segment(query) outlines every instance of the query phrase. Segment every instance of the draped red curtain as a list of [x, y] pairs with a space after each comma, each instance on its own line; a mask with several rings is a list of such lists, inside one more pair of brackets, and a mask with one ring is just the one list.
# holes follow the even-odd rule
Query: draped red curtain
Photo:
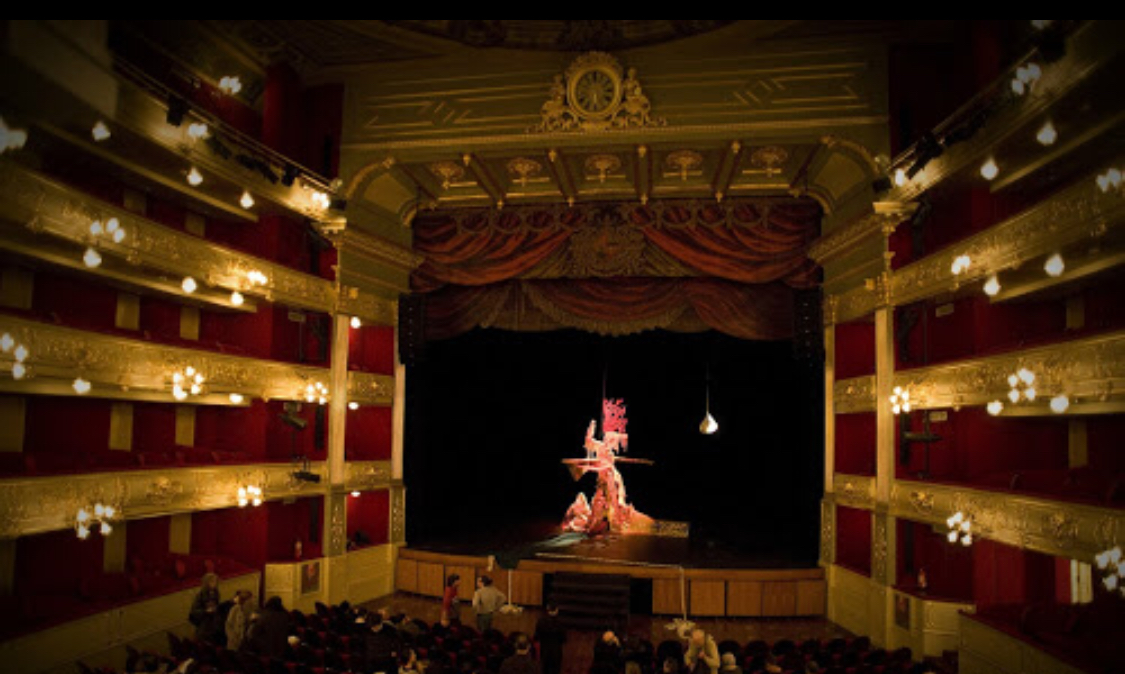
[[816, 286], [817, 266], [804, 254], [808, 244], [819, 234], [820, 207], [808, 201], [762, 200], [723, 203], [658, 202], [642, 206], [605, 205], [581, 208], [548, 207], [434, 216], [414, 222], [414, 247], [425, 259], [412, 276], [412, 289], [427, 295], [426, 334], [431, 340], [449, 337], [476, 327], [503, 327], [522, 331], [575, 327], [606, 334], [621, 334], [647, 329], [701, 330], [711, 328], [747, 339], [780, 339], [791, 335], [792, 289]]

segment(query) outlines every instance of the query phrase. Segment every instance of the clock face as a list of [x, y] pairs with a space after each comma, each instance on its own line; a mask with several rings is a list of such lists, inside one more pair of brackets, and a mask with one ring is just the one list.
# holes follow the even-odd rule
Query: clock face
[[611, 112], [618, 102], [620, 93], [620, 82], [608, 72], [601, 69], [591, 69], [578, 76], [572, 86], [572, 103], [583, 114], [595, 116], [600, 116]]

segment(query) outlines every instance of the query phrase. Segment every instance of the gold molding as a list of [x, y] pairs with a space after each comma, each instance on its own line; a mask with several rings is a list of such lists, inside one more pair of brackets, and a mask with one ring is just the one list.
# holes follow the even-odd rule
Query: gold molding
[[[928, 367], [896, 371], [893, 384], [909, 390], [913, 408], [926, 409], [984, 405], [993, 400], [1006, 402], [1010, 387], [1006, 378], [1021, 368], [1027, 368], [1035, 374], [1039, 396], [1035, 404], [1023, 403], [1005, 410], [1004, 414], [1027, 410], [1051, 415], [1047, 405], [1052, 396], [1065, 394], [1070, 398], [1073, 412], [1083, 404], [1100, 404], [1125, 398], [1125, 330], [1114, 333], [1057, 343], [1025, 350]], [[866, 376], [837, 381], [834, 385], [834, 402], [837, 413], [872, 412], [875, 408], [874, 377]]]
[[868, 476], [859, 476], [840, 473], [836, 473], [833, 477], [834, 499], [839, 505], [870, 510], [874, 509], [875, 501], [875, 478]]
[[[78, 508], [87, 503], [97, 500], [118, 504], [125, 521], [129, 520], [233, 507], [237, 507], [237, 490], [239, 486], [254, 485], [262, 488], [265, 501], [326, 494], [331, 488], [326, 479], [317, 484], [292, 478], [294, 467], [286, 462], [221, 466], [177, 467], [160, 469], [18, 478], [0, 480], [0, 538], [11, 538], [72, 527]], [[375, 490], [392, 488], [390, 461], [347, 462], [347, 489]], [[325, 462], [313, 462], [309, 470], [325, 478], [327, 469]]]
[[890, 235], [902, 222], [911, 217], [918, 208], [918, 204], [898, 202], [877, 201], [872, 204], [873, 210], [822, 236], [811, 243], [808, 250], [808, 256], [822, 266], [827, 261], [846, 253], [859, 243], [876, 234]]
[[[302, 400], [308, 383], [314, 381], [328, 382], [329, 369], [290, 364], [169, 346], [121, 337], [90, 332], [9, 316], [0, 316], [0, 332], [7, 332], [30, 350], [27, 379], [13, 382], [4, 388], [17, 392], [40, 377], [56, 379], [69, 383], [76, 376], [81, 376], [94, 384], [90, 396], [97, 398], [104, 388], [113, 391], [108, 397], [127, 398], [132, 394], [149, 400], [153, 392], [166, 394], [169, 403], [174, 402], [170, 390], [170, 378], [173, 373], [190, 365], [206, 375], [208, 388], [213, 393], [235, 392], [265, 399]], [[349, 400], [372, 405], [390, 405], [392, 400], [394, 384], [391, 376], [350, 371], [348, 385]], [[0, 370], [8, 373], [13, 363], [6, 355], [0, 361]]]
[[[977, 234], [958, 242], [890, 273], [887, 300], [895, 305], [907, 304], [980, 282], [992, 274], [1019, 267], [1030, 260], [1074, 244], [1097, 241], [1125, 222], [1125, 200], [1115, 191], [1104, 193], [1097, 188], [1095, 171], [1026, 210]], [[859, 286], [834, 296], [837, 323], [861, 318], [873, 312], [879, 303], [879, 279], [869, 279], [865, 286]], [[873, 225], [862, 220], [838, 232], [840, 238], [834, 243], [823, 237], [812, 246], [836, 244], [825, 249], [810, 250], [810, 256], [830, 256], [843, 245], [853, 245], [864, 232], [874, 232]], [[968, 272], [955, 276], [950, 272], [953, 259], [962, 254], [970, 255], [972, 263]]]
[[[93, 245], [104, 253], [116, 256], [137, 267], [138, 285], [150, 285], [151, 279], [138, 268], [146, 267], [178, 276], [193, 276], [204, 286], [240, 291], [251, 296], [260, 295], [271, 301], [299, 308], [328, 312], [336, 310], [337, 289], [332, 281], [296, 271], [285, 266], [224, 247], [161, 225], [124, 209], [82, 194], [41, 174], [11, 162], [0, 162], [0, 229], [24, 226], [34, 234], [48, 234], [81, 247]], [[361, 318], [371, 323], [393, 325], [397, 315], [391, 302], [367, 293], [360, 293]], [[89, 229], [91, 221], [116, 217], [127, 233], [119, 244], [101, 236], [94, 242]], [[261, 287], [250, 284], [247, 275], [251, 270], [266, 274], [269, 283]]]
[[382, 237], [361, 231], [352, 225], [338, 229], [322, 227], [321, 231], [342, 251], [368, 259], [374, 263], [392, 267], [410, 273], [424, 261], [423, 256], [406, 247], [397, 244]]

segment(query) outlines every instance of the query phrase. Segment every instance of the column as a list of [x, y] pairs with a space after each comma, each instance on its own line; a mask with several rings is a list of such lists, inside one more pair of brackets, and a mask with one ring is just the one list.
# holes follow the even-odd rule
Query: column
[[393, 356], [394, 368], [394, 389], [392, 407], [392, 441], [391, 474], [392, 480], [399, 481], [403, 479], [403, 460], [406, 394], [406, 367], [400, 360], [399, 345], [399, 333], [396, 325], [394, 336], [394, 352]]
[[833, 295], [825, 298], [824, 313], [824, 336], [823, 340], [825, 357], [824, 378], [824, 493], [821, 506], [820, 557], [820, 565], [826, 567], [834, 563], [835, 555], [835, 507], [834, 492], [835, 454], [834, 368], [835, 362], [835, 311], [836, 299]]
[[896, 422], [889, 400], [894, 384], [894, 308], [889, 298], [890, 258], [886, 253], [886, 269], [879, 282], [880, 299], [875, 314], [876, 381], [875, 385], [876, 427], [876, 482], [874, 511], [872, 518], [872, 592], [870, 600], [870, 636], [875, 643], [885, 646], [889, 645], [893, 625], [895, 570], [896, 566], [895, 519], [889, 513], [895, 466], [895, 444]]
[[348, 397], [348, 359], [350, 320], [348, 315], [338, 313], [333, 315], [331, 364], [329, 389], [331, 396], [328, 404], [327, 473], [324, 494], [323, 550], [325, 566], [322, 570], [323, 592], [326, 603], [338, 603], [347, 598], [348, 583], [346, 549], [346, 493], [345, 431]]

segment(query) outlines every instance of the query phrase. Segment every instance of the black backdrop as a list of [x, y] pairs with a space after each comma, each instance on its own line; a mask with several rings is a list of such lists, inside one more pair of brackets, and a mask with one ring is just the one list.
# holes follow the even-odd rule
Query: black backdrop
[[[658, 331], [613, 338], [571, 331], [523, 333], [476, 329], [455, 339], [428, 343], [424, 360], [409, 367], [407, 378], [406, 476], [408, 541], [414, 545], [497, 537], [497, 533], [521, 531], [531, 523], [558, 523], [579, 488], [591, 496], [594, 480], [592, 474], [575, 483], [559, 460], [584, 456], [582, 445], [588, 422], [599, 417], [604, 376], [607, 396], [624, 398], [628, 409], [629, 456], [655, 460], [655, 466], [622, 465], [629, 501], [650, 517], [691, 522], [693, 543], [757, 556], [767, 563], [810, 563], [817, 559], [819, 500], [823, 487], [823, 436], [822, 369], [794, 358], [791, 342], [746, 342], [715, 333], [681, 334]], [[718, 434], [703, 437], [697, 429], [704, 413], [704, 383], [709, 365], [712, 412], [721, 426]]]

